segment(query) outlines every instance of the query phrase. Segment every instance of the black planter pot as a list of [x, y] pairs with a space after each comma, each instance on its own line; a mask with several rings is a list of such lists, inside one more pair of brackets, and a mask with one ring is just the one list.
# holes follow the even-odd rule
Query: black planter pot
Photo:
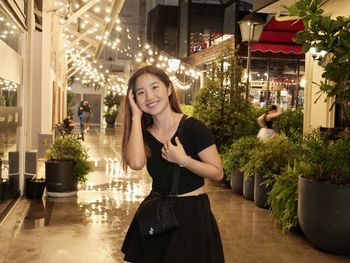
[[36, 179], [26, 178], [25, 186], [26, 198], [31, 199], [40, 199], [42, 198], [46, 183], [44, 179]]
[[243, 194], [243, 172], [238, 168], [234, 168], [231, 175], [230, 183], [232, 191], [237, 194]]
[[248, 179], [245, 179], [244, 177], [243, 186], [243, 195], [245, 198], [245, 199], [253, 201], [254, 199], [254, 177], [256, 176], [249, 176]]
[[45, 161], [46, 186], [47, 194], [53, 197], [64, 197], [73, 196], [77, 194], [77, 183], [75, 179], [73, 174], [74, 166], [73, 162], [63, 162]]
[[266, 204], [268, 199], [268, 192], [272, 191], [271, 190], [271, 186], [266, 187], [263, 183], [264, 181], [263, 175], [259, 174], [261, 173], [257, 173], [255, 174], [254, 187], [254, 202], [257, 207], [264, 208], [268, 208], [268, 205]]
[[105, 122], [107, 123], [107, 127], [114, 127], [116, 119], [116, 116], [110, 115], [106, 115], [105, 118]]
[[337, 254], [350, 255], [350, 244], [349, 240], [350, 236], [350, 186], [338, 185], [317, 182], [300, 177], [299, 176], [298, 187], [298, 217], [302, 231], [312, 244], [323, 250]]

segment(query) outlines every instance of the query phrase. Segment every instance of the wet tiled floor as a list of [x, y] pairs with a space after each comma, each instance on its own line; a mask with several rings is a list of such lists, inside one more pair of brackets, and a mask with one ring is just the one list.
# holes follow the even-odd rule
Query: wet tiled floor
[[[51, 198], [45, 197], [41, 200], [29, 200], [24, 198], [20, 199], [10, 214], [0, 227], [0, 262], [13, 263], [32, 263], [36, 262], [51, 263], [96, 263], [123, 262], [123, 254], [119, 251], [128, 226], [138, 205], [142, 199], [150, 190], [150, 180], [147, 175], [146, 171], [130, 171], [126, 173], [122, 172], [120, 165], [121, 135], [121, 125], [114, 129], [94, 127], [87, 133], [85, 142], [95, 171], [89, 175], [89, 180], [86, 186], [80, 187], [77, 197], [63, 198]], [[279, 226], [274, 223], [267, 210], [256, 207], [253, 202], [245, 200], [242, 196], [233, 194], [230, 190], [220, 187], [218, 183], [207, 182], [206, 190], [211, 201], [212, 209], [218, 222], [223, 242], [226, 262], [230, 263], [309, 262], [328, 263], [337, 262], [350, 262], [350, 257], [337, 256], [317, 250], [307, 241], [303, 235], [295, 233], [282, 234]], [[43, 172], [43, 166], [39, 165], [39, 173]]]

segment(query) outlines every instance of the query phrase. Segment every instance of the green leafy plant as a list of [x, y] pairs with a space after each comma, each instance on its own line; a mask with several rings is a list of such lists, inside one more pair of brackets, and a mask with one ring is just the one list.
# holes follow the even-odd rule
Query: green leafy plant
[[297, 210], [298, 192], [298, 179], [299, 175], [304, 174], [310, 173], [310, 168], [302, 164], [297, 163], [293, 166], [288, 166], [286, 170], [279, 175], [274, 175], [274, 177], [267, 180], [267, 184], [273, 185], [271, 190], [268, 195], [268, 199], [267, 203], [269, 206], [270, 211], [276, 221], [282, 225], [282, 232], [286, 232], [292, 229], [295, 229], [299, 227]]
[[194, 116], [203, 121], [210, 130], [215, 138], [216, 144], [221, 151], [235, 140], [241, 137], [256, 134], [258, 130], [258, 126], [256, 123], [256, 112], [253, 106], [244, 99], [245, 87], [241, 84], [242, 74], [242, 70], [240, 57], [235, 56], [233, 48], [227, 48], [220, 57], [212, 63], [212, 68], [211, 75], [206, 77], [204, 85], [195, 96], [193, 104], [194, 112]]
[[257, 136], [245, 136], [247, 137], [242, 137], [234, 141], [229, 147], [225, 148], [224, 152], [221, 154], [225, 173], [225, 176], [229, 179], [234, 168], [240, 168], [242, 167], [249, 161], [250, 157], [250, 151], [256, 147], [260, 142], [256, 137]]
[[81, 144], [81, 142], [72, 136], [67, 135], [65, 136], [57, 137], [54, 141], [49, 147], [46, 151], [46, 155], [45, 156], [46, 160], [51, 161], [55, 161], [59, 162], [62, 161], [70, 161], [74, 163], [74, 177], [77, 182], [84, 183], [87, 181], [87, 174], [92, 171], [92, 167], [88, 160], [88, 156], [86, 148]]
[[350, 84], [350, 33], [349, 31], [350, 17], [339, 16], [334, 19], [329, 16], [325, 16], [322, 7], [324, 0], [299, 0], [293, 5], [287, 8], [291, 15], [299, 16], [304, 21], [304, 31], [298, 32], [294, 41], [299, 44], [303, 44], [303, 50], [306, 54], [313, 46], [318, 52], [323, 51], [327, 52], [320, 60], [318, 64], [324, 68], [322, 76], [325, 80], [320, 82], [320, 97], [324, 92], [328, 98], [333, 98], [334, 102], [331, 108], [336, 104], [340, 105], [343, 111], [347, 126], [349, 126], [349, 120]]
[[283, 112], [284, 113], [277, 118], [276, 118], [273, 123], [273, 127], [279, 134], [284, 133], [287, 137], [292, 138], [301, 137], [303, 132], [303, 113], [302, 109], [295, 109], [297, 110], [288, 109], [287, 111]]
[[104, 98], [104, 105], [107, 107], [103, 116], [105, 117], [109, 116], [116, 117], [118, 113], [118, 107], [120, 106], [121, 100], [122, 99], [120, 95], [116, 93], [114, 94], [113, 92], [109, 92]]
[[245, 173], [249, 174], [253, 174], [258, 173], [263, 174], [265, 179], [272, 178], [276, 174], [280, 174], [286, 169], [287, 165], [293, 163], [296, 158], [296, 154], [295, 145], [284, 135], [279, 135], [279, 136], [267, 139], [256, 145], [249, 153], [250, 158], [248, 162], [244, 165], [242, 169]]
[[328, 140], [328, 135], [320, 133], [318, 130], [314, 130], [306, 135], [303, 142], [302, 157], [302, 162], [308, 165], [313, 172], [303, 176], [306, 178], [323, 182], [329, 182], [333, 184], [341, 184], [345, 185], [350, 184], [350, 133], [346, 132], [341, 138], [335, 141], [331, 140]]

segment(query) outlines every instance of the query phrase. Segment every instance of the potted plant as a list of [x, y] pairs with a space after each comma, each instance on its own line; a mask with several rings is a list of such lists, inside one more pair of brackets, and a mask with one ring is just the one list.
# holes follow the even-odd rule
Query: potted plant
[[242, 84], [242, 73], [241, 58], [235, 55], [234, 51], [231, 47], [227, 47], [227, 49], [221, 54], [217, 60], [212, 63], [212, 70], [210, 75], [205, 78], [204, 85], [196, 94], [193, 103], [193, 116], [199, 119], [209, 128], [215, 139], [216, 144], [220, 152], [227, 147], [234, 141], [244, 136], [255, 135], [258, 131], [258, 126], [256, 122], [257, 115], [253, 105], [245, 100], [243, 96], [245, 92], [245, 88]]
[[319, 131], [314, 131], [305, 137], [303, 144], [303, 152], [302, 161], [308, 169], [308, 173], [304, 173], [299, 176], [298, 183], [298, 217], [300, 224], [302, 230], [308, 239], [317, 247], [330, 252], [341, 254], [350, 255], [350, 244], [348, 241], [350, 234], [350, 163], [350, 136], [349, 132], [345, 133], [343, 137], [335, 141], [331, 140], [326, 140], [325, 136]]
[[[350, 199], [350, 170], [349, 166], [350, 160], [350, 141], [349, 136], [346, 132], [340, 136], [336, 136], [335, 140], [327, 140], [320, 134], [314, 132], [305, 139], [303, 144], [305, 148], [304, 161], [312, 171], [309, 175], [304, 174], [299, 177], [298, 188], [298, 215], [301, 227], [308, 239], [316, 246], [324, 250], [335, 253], [350, 255], [350, 245], [348, 241], [350, 234], [350, 212], [349, 205]], [[304, 52], [309, 51], [313, 46], [318, 52], [323, 51], [324, 55], [315, 57], [324, 71], [322, 75], [324, 81], [320, 82], [320, 92], [326, 94], [328, 98], [333, 98], [332, 108], [336, 104], [342, 113], [342, 126], [349, 127], [350, 86], [350, 65], [349, 61], [350, 55], [349, 43], [350, 35], [349, 29], [350, 17], [339, 16], [335, 18], [325, 16], [322, 7], [324, 0], [301, 0], [287, 8], [292, 15], [300, 16], [304, 23], [304, 31], [297, 33], [295, 41], [302, 44]]]
[[243, 184], [244, 180], [243, 173], [241, 169], [249, 159], [249, 153], [259, 142], [255, 136], [247, 136], [239, 139], [233, 142], [230, 147], [226, 149], [222, 156], [223, 156], [223, 165], [225, 174], [230, 181], [231, 188], [234, 193], [241, 194], [243, 193]]
[[278, 175], [274, 175], [273, 178], [267, 179], [266, 183], [272, 185], [272, 188], [268, 195], [267, 203], [270, 211], [274, 218], [277, 223], [281, 224], [282, 228], [282, 232], [285, 233], [288, 231], [296, 231], [300, 232], [300, 228], [298, 220], [297, 208], [298, 200], [298, 178], [300, 174], [305, 174], [307, 170], [304, 166], [297, 162], [292, 166], [288, 165], [287, 169]]
[[103, 115], [107, 124], [107, 127], [114, 127], [115, 122], [118, 114], [118, 108], [120, 104], [121, 100], [121, 96], [119, 94], [111, 92], [109, 92], [104, 98], [104, 104], [106, 107], [106, 109], [104, 115]]
[[250, 158], [248, 162], [244, 165], [243, 169], [245, 173], [251, 174], [255, 174], [254, 185], [254, 203], [259, 207], [267, 208], [266, 204], [268, 196], [267, 194], [271, 189], [273, 182], [272, 180], [268, 181], [269, 183], [268, 185], [266, 179], [271, 179], [276, 174], [280, 174], [286, 168], [289, 163], [293, 162], [295, 155], [293, 151], [293, 145], [291, 141], [284, 135], [279, 135], [279, 136], [267, 139], [263, 141], [254, 148], [250, 153]]
[[85, 183], [87, 180], [87, 174], [92, 171], [92, 167], [88, 160], [88, 156], [87, 151], [80, 141], [70, 135], [57, 137], [46, 151], [45, 171], [46, 177], [46, 188], [49, 196], [58, 197], [64, 197], [76, 195], [78, 183]]
[[[241, 58], [235, 55], [235, 51], [229, 44], [226, 49], [221, 53], [217, 60], [212, 62], [212, 67], [211, 74], [205, 78], [203, 87], [197, 92], [193, 101], [193, 116], [202, 121], [209, 129], [212, 133], [219, 151], [222, 152], [234, 141], [244, 136], [255, 135], [258, 131], [258, 126], [256, 122], [257, 117], [255, 108], [249, 102], [244, 99], [245, 87], [242, 83], [242, 73]], [[224, 186], [228, 186], [230, 182], [224, 179], [221, 184]]]

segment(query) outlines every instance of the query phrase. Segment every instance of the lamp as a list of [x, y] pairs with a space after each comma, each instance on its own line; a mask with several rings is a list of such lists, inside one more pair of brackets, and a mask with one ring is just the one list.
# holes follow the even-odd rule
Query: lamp
[[259, 39], [263, 30], [265, 24], [265, 20], [260, 16], [255, 13], [249, 13], [251, 14], [245, 16], [238, 22], [240, 27], [242, 42], [247, 42], [248, 47], [247, 62], [247, 69], [246, 92], [246, 101], [248, 102], [249, 93], [250, 85], [250, 78], [251, 56], [251, 42], [255, 42], [259, 41]]
[[324, 68], [325, 67], [331, 62], [334, 57], [334, 53], [325, 51], [325, 50], [318, 51], [317, 47], [311, 47], [309, 51], [310, 51], [311, 56], [314, 60], [318, 60], [319, 61], [318, 64], [322, 67]]

